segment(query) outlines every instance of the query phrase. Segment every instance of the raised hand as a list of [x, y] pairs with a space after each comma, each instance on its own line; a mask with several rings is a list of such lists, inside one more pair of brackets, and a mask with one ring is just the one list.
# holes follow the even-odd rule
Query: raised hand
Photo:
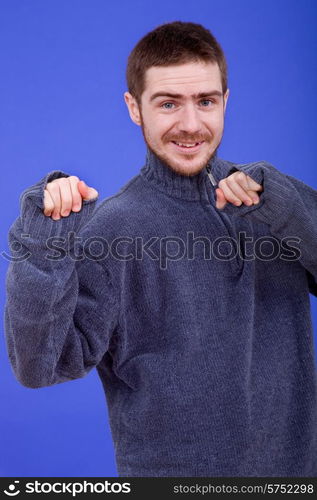
[[56, 179], [48, 183], [47, 184], [44, 191], [44, 208], [43, 213], [47, 216], [51, 216], [55, 220], [68, 216], [71, 211], [77, 212], [81, 210], [82, 206], [82, 200], [89, 200], [98, 196], [97, 190], [91, 187], [87, 186], [85, 182], [76, 176], [69, 176]]
[[251, 177], [240, 171], [238, 171], [225, 178], [220, 180], [216, 192], [217, 199], [216, 200], [216, 208], [221, 209], [229, 202], [239, 207], [243, 203], [248, 206], [259, 203], [259, 195], [256, 193], [263, 191], [263, 187], [254, 181]]

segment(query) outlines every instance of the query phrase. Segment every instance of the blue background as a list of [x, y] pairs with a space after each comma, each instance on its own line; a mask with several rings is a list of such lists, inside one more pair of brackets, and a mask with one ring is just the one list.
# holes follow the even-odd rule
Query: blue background
[[[313, 0], [276, 0], [256, 1], [182, 0], [154, 2], [143, 0], [112, 2], [97, 0], [0, 0], [0, 109], [1, 251], [8, 251], [7, 234], [9, 227], [18, 215], [20, 193], [52, 170], [59, 169], [78, 176], [97, 189], [102, 199], [113, 194], [138, 171], [144, 163], [145, 148], [140, 128], [131, 122], [123, 98], [126, 89], [125, 71], [128, 54], [140, 38], [159, 24], [176, 20], [198, 22], [210, 29], [222, 45], [228, 59], [230, 95], [227, 108], [224, 138], [218, 153], [220, 157], [235, 162], [268, 161], [281, 171], [294, 176], [317, 189], [317, 120], [317, 2]], [[105, 399], [101, 384], [95, 370], [83, 379], [36, 390], [23, 387], [15, 379], [9, 363], [1, 323], [0, 352], [1, 374], [0, 392], [1, 404], [0, 436], [1, 441], [0, 476], [117, 476]], [[1, 288], [0, 307], [4, 306], [4, 281], [8, 262], [0, 255]], [[317, 298], [312, 297], [316, 341]]]

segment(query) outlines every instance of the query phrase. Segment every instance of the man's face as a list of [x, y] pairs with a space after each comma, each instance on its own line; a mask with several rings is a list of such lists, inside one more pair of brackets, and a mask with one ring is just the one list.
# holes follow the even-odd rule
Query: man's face
[[229, 90], [223, 96], [222, 89], [220, 71], [216, 63], [193, 62], [180, 65], [152, 67], [147, 70], [145, 76], [145, 89], [141, 97], [141, 107], [127, 91], [124, 96], [132, 120], [142, 127], [143, 135], [147, 145], [154, 153], [174, 171], [183, 175], [195, 175], [204, 168], [210, 159], [215, 153], [222, 139], [224, 124], [224, 116]]

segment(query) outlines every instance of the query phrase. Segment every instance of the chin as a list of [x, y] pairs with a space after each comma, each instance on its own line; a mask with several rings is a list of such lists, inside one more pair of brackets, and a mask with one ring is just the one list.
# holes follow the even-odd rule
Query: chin
[[215, 152], [210, 154], [201, 158], [195, 158], [196, 155], [192, 155], [192, 159], [188, 155], [182, 162], [182, 159], [178, 157], [173, 157], [169, 154], [170, 155], [156, 155], [162, 160], [166, 163], [169, 168], [180, 175], [191, 176], [197, 175], [206, 166], [210, 159], [214, 156]]
[[176, 173], [180, 175], [188, 176], [192, 176], [196, 175], [204, 169], [209, 161], [217, 154], [218, 144], [217, 147], [206, 153], [200, 154], [185, 155], [183, 159], [182, 156], [177, 154], [173, 155], [170, 151], [166, 151], [164, 147], [153, 147], [153, 146], [146, 136], [142, 128], [143, 135], [148, 148], [164, 163], [166, 164], [169, 169]]
[[169, 168], [180, 175], [193, 176], [197, 174], [205, 167], [208, 162], [209, 161], [206, 161], [198, 163], [196, 162], [190, 165], [186, 166], [177, 162], [170, 160], [167, 164]]

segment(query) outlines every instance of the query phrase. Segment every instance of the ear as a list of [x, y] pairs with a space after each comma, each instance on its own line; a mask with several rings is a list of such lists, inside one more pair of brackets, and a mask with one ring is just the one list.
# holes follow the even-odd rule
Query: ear
[[139, 107], [136, 100], [129, 92], [125, 92], [124, 94], [124, 98], [127, 105], [130, 117], [133, 122], [138, 125], [141, 125], [141, 117], [139, 109]]
[[224, 96], [224, 114], [226, 109], [227, 103], [227, 102], [229, 95], [229, 88], [228, 88]]

